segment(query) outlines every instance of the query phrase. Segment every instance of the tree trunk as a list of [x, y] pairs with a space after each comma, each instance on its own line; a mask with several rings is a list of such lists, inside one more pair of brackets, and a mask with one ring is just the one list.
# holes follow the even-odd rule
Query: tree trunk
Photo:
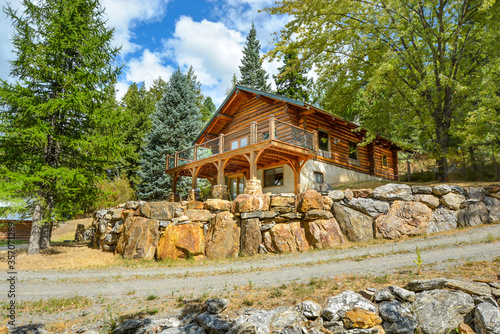
[[474, 148], [471, 146], [469, 146], [469, 150], [470, 158], [473, 169], [475, 175], [479, 175], [479, 168], [475, 157]]
[[40, 228], [41, 231], [40, 236], [40, 249], [46, 249], [50, 247], [50, 240], [52, 223], [47, 223], [46, 221]]
[[40, 246], [41, 232], [40, 223], [42, 216], [41, 205], [38, 203], [36, 203], [33, 210], [33, 218], [32, 225], [29, 242], [28, 251], [28, 255], [38, 254], [40, 251]]

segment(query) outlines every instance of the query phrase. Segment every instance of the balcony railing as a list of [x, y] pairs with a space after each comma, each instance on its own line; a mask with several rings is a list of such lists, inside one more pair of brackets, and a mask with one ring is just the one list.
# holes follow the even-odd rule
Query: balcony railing
[[166, 163], [167, 169], [171, 169], [180, 166], [215, 155], [234, 150], [259, 142], [267, 140], [277, 140], [311, 150], [318, 151], [318, 145], [317, 132], [306, 130], [288, 123], [276, 120], [274, 116], [270, 116], [269, 120], [258, 123], [254, 122], [248, 127], [226, 134], [220, 134], [218, 138], [215, 138], [181, 151], [175, 153], [174, 156], [168, 155]]

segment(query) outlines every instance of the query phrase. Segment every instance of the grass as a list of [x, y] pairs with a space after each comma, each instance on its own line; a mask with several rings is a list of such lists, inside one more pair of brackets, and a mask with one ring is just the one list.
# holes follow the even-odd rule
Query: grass
[[78, 224], [83, 224], [86, 228], [92, 225], [92, 218], [84, 218], [82, 219], [78, 219], [72, 220], [62, 223], [58, 226], [53, 228], [51, 240], [53, 242], [63, 242], [66, 240], [74, 240], [75, 234], [76, 229]]
[[[17, 309], [21, 311], [30, 312], [57, 313], [65, 310], [78, 309], [87, 307], [93, 304], [92, 300], [86, 297], [78, 296], [72, 297], [43, 299], [36, 301], [22, 301], [17, 303]], [[8, 306], [7, 302], [3, 302], [0, 307], [5, 310]]]

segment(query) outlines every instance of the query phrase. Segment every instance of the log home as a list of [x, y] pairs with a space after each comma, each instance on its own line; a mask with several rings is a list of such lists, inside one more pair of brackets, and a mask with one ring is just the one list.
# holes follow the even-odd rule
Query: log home
[[174, 179], [172, 193], [176, 193], [176, 181], [183, 176], [192, 176], [192, 189], [197, 189], [197, 178], [205, 178], [213, 185], [213, 195], [220, 198], [228, 192], [231, 199], [244, 192], [246, 180], [259, 179], [264, 192], [281, 193], [298, 193], [309, 188], [313, 189], [326, 184], [362, 180], [398, 180], [397, 152], [401, 149], [388, 139], [378, 137], [367, 146], [359, 146], [366, 134], [366, 130], [354, 131], [358, 126], [314, 106], [292, 99], [242, 86], [236, 85], [217, 111], [196, 139], [193, 146], [167, 157], [166, 172]]

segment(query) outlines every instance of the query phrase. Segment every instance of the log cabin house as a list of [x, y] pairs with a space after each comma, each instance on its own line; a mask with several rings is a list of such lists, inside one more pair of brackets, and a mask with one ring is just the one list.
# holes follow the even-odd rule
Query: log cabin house
[[344, 120], [315, 106], [285, 97], [242, 86], [236, 85], [194, 142], [194, 146], [167, 157], [166, 172], [174, 179], [172, 193], [176, 193], [177, 178], [184, 176], [192, 176], [192, 188], [197, 189], [197, 178], [204, 178], [210, 181], [213, 188], [226, 193], [232, 198], [244, 192], [246, 180], [258, 178], [261, 182], [263, 192], [280, 193], [298, 193], [307, 189], [314, 189], [326, 184], [362, 180], [398, 180], [397, 164], [399, 147], [389, 140], [379, 136], [367, 146], [358, 146], [363, 140], [367, 130], [353, 131], [358, 125]]

